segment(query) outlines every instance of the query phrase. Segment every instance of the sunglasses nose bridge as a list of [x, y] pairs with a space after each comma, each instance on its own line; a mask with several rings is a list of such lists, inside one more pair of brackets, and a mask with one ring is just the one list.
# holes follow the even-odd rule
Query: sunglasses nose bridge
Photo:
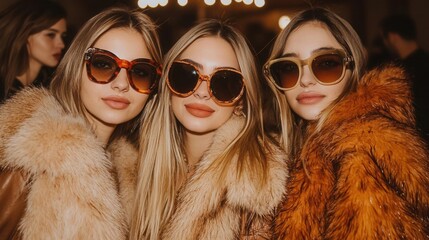
[[313, 71], [311, 65], [311, 64], [313, 60], [311, 56], [310, 58], [304, 59], [297, 59], [297, 61], [295, 61], [295, 64], [297, 64], [299, 71], [298, 78], [296, 84], [300, 84], [302, 86], [306, 86], [312, 82], [313, 76]]
[[204, 75], [200, 74], [199, 79], [202, 81], [206, 81], [208, 83], [210, 79], [210, 76], [206, 75]]
[[115, 62], [117, 62], [119, 68], [125, 68], [127, 70], [130, 68], [131, 64], [129, 61], [121, 59], [119, 59]]
[[118, 80], [120, 73], [120, 72], [123, 67], [126, 71], [126, 75], [125, 77], [126, 81], [124, 83], [116, 84], [117, 85], [121, 85], [121, 88], [125, 88], [129, 86], [131, 83], [131, 79], [130, 73], [129, 71], [132, 66], [132, 63], [126, 60], [122, 59], [115, 59], [118, 67], [116, 71], [115, 72], [115, 77], [112, 79], [116, 82], [122, 82], [122, 80]]
[[312, 59], [308, 58], [303, 60], [300, 59], [297, 64], [298, 64], [301, 69], [302, 69], [306, 66], [308, 66], [309, 69], [311, 69], [311, 65]]
[[[210, 76], [201, 74], [199, 74], [198, 77], [198, 81], [195, 86], [193, 92], [193, 94], [201, 98], [207, 98], [211, 95], [209, 87], [210, 80]], [[206, 82], [206, 86], [205, 87], [203, 83], [204, 81]]]

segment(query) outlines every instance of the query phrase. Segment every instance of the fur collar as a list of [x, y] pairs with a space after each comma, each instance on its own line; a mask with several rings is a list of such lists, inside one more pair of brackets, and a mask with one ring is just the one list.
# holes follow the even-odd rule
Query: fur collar
[[246, 165], [242, 175], [238, 175], [237, 164], [239, 160], [237, 156], [229, 160], [229, 165], [225, 167], [227, 173], [223, 175], [214, 165], [216, 159], [229, 145], [242, 129], [244, 125], [244, 118], [233, 117], [227, 123], [218, 130], [214, 137], [214, 141], [199, 163], [194, 174], [184, 185], [179, 193], [176, 211], [163, 235], [164, 239], [234, 239], [239, 232], [240, 218], [240, 212], [242, 211], [260, 216], [272, 214], [280, 202], [285, 193], [285, 184], [287, 176], [285, 152], [266, 141], [267, 160], [268, 166], [268, 177], [266, 182], [262, 183], [257, 181], [252, 175], [253, 171]]
[[361, 117], [365, 115], [374, 113], [379, 114], [383, 114], [386, 118], [391, 118], [401, 123], [411, 126], [415, 126], [415, 121], [412, 104], [412, 98], [408, 79], [403, 69], [389, 65], [369, 72], [363, 77], [358, 87], [356, 92], [350, 94], [336, 106], [331, 114], [327, 124], [335, 124], [339, 122], [348, 121], [351, 119]]
[[[46, 90], [29, 88], [23, 90], [3, 105], [0, 110], [0, 167], [22, 170], [29, 173], [32, 179], [27, 201], [27, 208], [20, 227], [24, 237], [29, 236], [40, 239], [52, 238], [57, 239], [124, 239], [126, 235], [126, 223], [124, 211], [130, 212], [130, 207], [124, 205], [133, 201], [134, 188], [132, 183], [136, 181], [133, 172], [137, 151], [133, 146], [121, 140], [111, 146], [112, 160], [103, 148], [102, 143], [97, 139], [84, 119], [67, 114], [53, 96]], [[118, 180], [120, 184], [120, 198], [118, 194]], [[112, 172], [117, 172], [117, 180]]]

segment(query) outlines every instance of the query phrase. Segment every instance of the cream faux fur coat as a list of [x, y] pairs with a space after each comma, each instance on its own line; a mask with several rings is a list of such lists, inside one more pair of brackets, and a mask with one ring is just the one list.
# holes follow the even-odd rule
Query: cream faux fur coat
[[[40, 89], [25, 89], [0, 107], [0, 174], [14, 174], [28, 177], [21, 178], [24, 182], [20, 183], [22, 189], [11, 189], [14, 195], [25, 194], [25, 207], [12, 235], [0, 237], [30, 239], [112, 239], [117, 240], [126, 238], [130, 213], [134, 195], [135, 174], [137, 154], [136, 148], [123, 139], [117, 141], [111, 144], [108, 150], [103, 149], [102, 143], [97, 139], [84, 119], [66, 114], [60, 105], [48, 91]], [[3, 213], [13, 212], [14, 205], [10, 206], [0, 203], [0, 208]], [[7, 215], [0, 216], [0, 231], [8, 222]], [[0, 193], [0, 201], [4, 201], [5, 194]], [[0, 186], [8, 185], [3, 182]]]
[[[286, 155], [280, 148], [267, 140], [265, 144], [267, 155], [268, 172], [266, 182], [258, 182], [248, 166], [244, 166], [243, 175], [238, 175], [238, 157], [229, 160], [229, 165], [225, 168], [227, 172], [223, 175], [213, 167], [213, 163], [238, 134], [244, 123], [244, 119], [237, 117], [232, 117], [226, 124], [217, 130], [212, 145], [199, 162], [193, 175], [184, 183], [178, 194], [175, 213], [170, 220], [162, 235], [162, 239], [175, 239], [184, 240], [203, 239], [212, 240], [217, 239], [221, 240], [244, 239], [262, 239], [271, 238], [270, 227], [272, 214], [285, 194], [285, 185], [288, 175], [286, 167]], [[241, 226], [248, 223], [249, 218], [253, 218], [250, 226]], [[250, 232], [246, 234], [246, 228], [250, 228]]]

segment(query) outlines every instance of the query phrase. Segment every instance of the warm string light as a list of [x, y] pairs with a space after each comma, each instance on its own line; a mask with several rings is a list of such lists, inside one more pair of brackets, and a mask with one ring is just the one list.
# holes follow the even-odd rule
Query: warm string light
[[[143, 9], [148, 7], [153, 8], [155, 8], [159, 6], [163, 7], [167, 5], [168, 4], [168, 0], [138, 0], [138, 6]], [[265, 4], [265, 0], [234, 0], [237, 3], [244, 3], [245, 5], [249, 5], [253, 4], [257, 7], [262, 8]], [[176, 0], [178, 4], [178, 5], [183, 7], [187, 5], [188, 4], [188, 0]], [[223, 0], [219, 0], [222, 5], [227, 6], [231, 5], [233, 0]], [[204, 2], [207, 6], [211, 6], [215, 4], [217, 0], [204, 0]], [[201, 1], [203, 0], [198, 0]]]
[[[148, 7], [153, 8], [155, 8], [159, 6], [164, 7], [167, 5], [169, 0], [138, 0], [138, 6], [143, 9]], [[265, 0], [219, 0], [222, 5], [227, 6], [231, 5], [233, 1], [237, 3], [242, 3], [246, 5], [250, 5], [253, 3], [256, 7], [260, 8], [265, 6]], [[282, 29], [286, 27], [289, 23], [291, 19], [287, 16], [283, 16], [279, 18], [278, 23], [280, 28]], [[188, 4], [188, 0], [176, 0], [178, 5], [182, 7], [184, 7]], [[215, 4], [217, 0], [203, 0], [204, 2], [207, 6], [211, 6]]]
[[280, 28], [283, 29], [288, 25], [291, 20], [289, 16], [283, 15], [285, 16], [281, 16], [279, 19], [278, 23]]

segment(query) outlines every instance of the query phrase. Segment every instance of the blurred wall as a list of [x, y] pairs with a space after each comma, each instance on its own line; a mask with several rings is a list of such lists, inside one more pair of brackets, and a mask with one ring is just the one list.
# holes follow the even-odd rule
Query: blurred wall
[[[203, 7], [202, 0], [189, 0], [190, 5], [184, 8], [178, 7], [175, 0], [169, 0], [170, 4], [165, 7], [145, 10], [160, 26], [160, 35], [165, 52], [176, 41], [178, 37], [199, 19], [209, 17], [231, 19], [248, 37], [262, 61], [266, 56], [273, 38], [281, 30], [278, 26], [278, 18], [285, 14], [292, 16], [302, 9], [311, 6], [323, 6], [331, 9], [350, 22], [360, 36], [365, 45], [370, 48], [378, 33], [378, 24], [383, 17], [391, 13], [407, 13], [413, 17], [417, 25], [419, 41], [423, 48], [429, 51], [429, 12], [429, 0], [266, 0], [266, 7], [259, 9], [237, 4], [221, 9], [213, 7]], [[70, 36], [72, 37], [82, 24], [89, 18], [103, 9], [113, 5], [127, 5], [136, 6], [137, 0], [63, 0], [58, 0], [67, 10]], [[0, 10], [17, 0], [0, 0]]]
[[378, 24], [382, 18], [390, 14], [394, 13], [398, 13], [409, 14], [415, 20], [417, 28], [418, 36], [418, 40], [422, 47], [429, 51], [429, 1], [427, 0], [362, 0], [362, 2], [365, 6], [365, 14], [366, 12], [365, 23], [366, 33], [363, 37], [366, 43], [370, 43], [374, 39], [378, 33]]

